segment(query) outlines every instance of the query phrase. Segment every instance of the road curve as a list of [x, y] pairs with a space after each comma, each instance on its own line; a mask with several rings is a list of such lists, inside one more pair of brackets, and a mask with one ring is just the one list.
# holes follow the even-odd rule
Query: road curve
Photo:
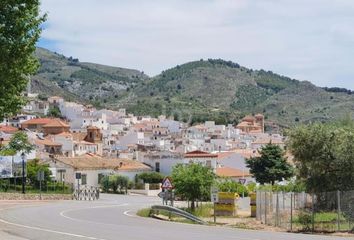
[[41, 205], [30, 206], [7, 209], [0, 211], [0, 222], [6, 226], [7, 232], [23, 239], [48, 240], [90, 239], [91, 240], [150, 240], [163, 239], [174, 240], [189, 239], [194, 240], [198, 239], [209, 240], [221, 239], [226, 240], [230, 239], [235, 240], [281, 240], [285, 239], [290, 240], [336, 240], [352, 239], [354, 238], [334, 237], [330, 237], [311, 235], [295, 234], [247, 230], [222, 227], [216, 227], [166, 222], [147, 218], [143, 218], [135, 216], [135, 212], [140, 208], [149, 206], [160, 202], [157, 198], [138, 196], [112, 195], [103, 195], [99, 201], [92, 202], [84, 201], [79, 202], [77, 201], [54, 202]]

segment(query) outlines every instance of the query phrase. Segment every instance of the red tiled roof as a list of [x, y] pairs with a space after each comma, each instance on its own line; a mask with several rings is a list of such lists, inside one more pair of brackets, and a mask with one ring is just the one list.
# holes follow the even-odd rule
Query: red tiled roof
[[255, 118], [253, 116], [247, 115], [249, 116], [245, 116], [242, 120], [243, 121], [255, 121]]
[[51, 121], [43, 126], [44, 128], [49, 127], [64, 127], [69, 128], [70, 126], [64, 122], [59, 119], [51, 119]]
[[244, 172], [241, 170], [236, 168], [224, 167], [218, 167], [220, 168], [216, 168], [216, 173], [218, 176], [225, 177], [243, 177], [252, 176], [248, 171], [244, 171]]
[[193, 151], [185, 153], [184, 157], [187, 158], [217, 158], [218, 156], [217, 154], [213, 154], [206, 152], [198, 150], [194, 150], [196, 151]]
[[54, 119], [48, 118], [33, 118], [35, 119], [31, 119], [24, 122], [21, 124], [25, 124], [36, 125], [34, 124], [44, 125], [49, 123]]
[[64, 132], [60, 133], [55, 135], [58, 136], [72, 137], [73, 136], [72, 133]]
[[61, 143], [57, 143], [51, 140], [47, 139], [43, 139], [43, 140], [38, 139], [35, 141], [36, 145], [54, 146], [62, 146], [62, 144]]
[[151, 169], [150, 167], [144, 164], [137, 161], [126, 159], [110, 158], [103, 158], [99, 156], [92, 154], [86, 154], [81, 156], [75, 157], [58, 157], [57, 160], [71, 166], [78, 170], [80, 170], [87, 169], [85, 170], [104, 169], [120, 170], [127, 171], [150, 171]]
[[9, 133], [13, 133], [17, 131], [18, 131], [18, 129], [14, 127], [5, 125], [0, 125], [0, 132]]

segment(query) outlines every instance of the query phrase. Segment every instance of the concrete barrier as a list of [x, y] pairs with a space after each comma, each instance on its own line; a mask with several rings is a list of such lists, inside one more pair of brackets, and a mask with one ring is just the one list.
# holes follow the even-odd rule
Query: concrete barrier
[[[128, 194], [136, 194], [150, 196], [158, 196], [158, 195], [161, 191], [161, 189], [154, 190], [150, 190], [150, 186], [147, 182], [145, 185], [144, 183], [144, 189], [134, 189], [128, 190]], [[160, 186], [161, 188], [161, 183]]]

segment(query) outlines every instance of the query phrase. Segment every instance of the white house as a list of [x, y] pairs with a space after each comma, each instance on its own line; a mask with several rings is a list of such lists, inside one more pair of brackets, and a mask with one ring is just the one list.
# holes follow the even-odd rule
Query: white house
[[101, 178], [105, 175], [117, 174], [128, 177], [132, 182], [136, 175], [143, 172], [148, 172], [152, 169], [146, 165], [136, 161], [125, 159], [112, 158], [112, 159], [107, 158], [103, 158], [99, 156], [92, 154], [87, 154], [82, 156], [76, 157], [60, 157], [53, 159], [48, 160], [53, 176], [58, 182], [63, 181], [70, 184], [77, 185], [77, 181], [75, 178], [75, 173], [81, 173], [82, 178], [78, 181], [80, 185], [84, 185], [98, 187]]

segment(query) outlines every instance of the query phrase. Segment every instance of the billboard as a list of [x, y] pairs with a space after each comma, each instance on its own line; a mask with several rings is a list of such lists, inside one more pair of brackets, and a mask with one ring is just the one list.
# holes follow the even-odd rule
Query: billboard
[[[21, 156], [0, 156], [0, 178], [7, 178], [22, 177], [22, 160]], [[26, 164], [25, 166], [25, 177], [26, 175]]]

